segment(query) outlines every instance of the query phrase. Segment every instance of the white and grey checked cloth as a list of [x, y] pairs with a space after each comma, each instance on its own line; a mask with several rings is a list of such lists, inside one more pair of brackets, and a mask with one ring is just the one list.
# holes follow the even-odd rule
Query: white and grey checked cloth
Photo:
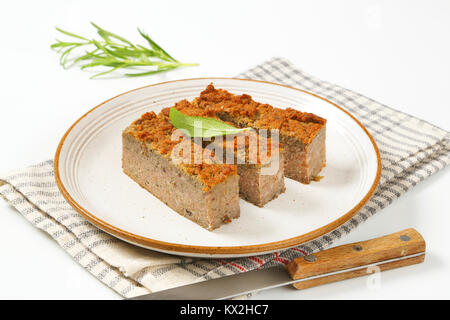
[[346, 109], [362, 122], [374, 138], [379, 148], [382, 160], [382, 170], [380, 184], [375, 194], [354, 218], [330, 233], [298, 247], [271, 254], [245, 258], [231, 259], [198, 259], [178, 257], [150, 251], [133, 246], [115, 238], [96, 228], [71, 208], [61, 195], [54, 180], [53, 164], [51, 160], [12, 173], [0, 178], [0, 195], [32, 224], [50, 235], [75, 260], [98, 279], [124, 297], [130, 297], [199, 281], [271, 266], [285, 263], [296, 257], [324, 249], [395, 200], [418, 183], [447, 166], [450, 162], [450, 134], [424, 121], [390, 108], [362, 95], [316, 78], [296, 68], [284, 58], [274, 58], [239, 75], [239, 77], [263, 80], [285, 84], [313, 92], [332, 101]]

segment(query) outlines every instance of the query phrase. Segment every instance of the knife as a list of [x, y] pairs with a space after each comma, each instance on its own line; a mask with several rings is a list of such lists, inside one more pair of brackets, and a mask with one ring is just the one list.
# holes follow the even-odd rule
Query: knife
[[425, 242], [422, 236], [414, 229], [410, 228], [402, 231], [366, 241], [343, 245], [335, 247], [302, 257], [295, 258], [283, 267], [275, 267], [251, 271], [186, 285], [131, 298], [131, 300], [190, 300], [227, 299], [253, 292], [292, 284], [295, 289], [304, 289], [324, 284], [361, 276], [372, 273], [420, 263], [425, 260]]

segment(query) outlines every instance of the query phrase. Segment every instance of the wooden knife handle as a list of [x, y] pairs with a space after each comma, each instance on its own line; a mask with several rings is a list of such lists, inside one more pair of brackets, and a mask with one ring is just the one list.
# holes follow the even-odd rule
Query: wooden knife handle
[[[308, 256], [296, 258], [285, 266], [292, 279], [296, 280], [316, 276], [315, 278], [295, 283], [293, 286], [298, 289], [302, 289], [333, 282], [361, 276], [370, 274], [371, 270], [366, 268], [355, 270], [351, 270], [344, 272], [339, 271], [375, 264], [379, 267], [378, 271], [382, 271], [423, 262], [425, 257], [425, 242], [422, 236], [416, 230], [411, 228], [395, 233], [381, 237], [365, 241], [340, 246], [318, 252]], [[416, 256], [396, 261], [385, 261], [397, 258], [404, 257], [411, 255]], [[336, 273], [331, 275], [328, 273]]]

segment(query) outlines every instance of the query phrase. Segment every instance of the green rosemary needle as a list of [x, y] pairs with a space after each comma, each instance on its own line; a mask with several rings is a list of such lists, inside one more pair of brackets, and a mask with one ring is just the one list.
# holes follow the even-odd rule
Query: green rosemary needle
[[[50, 46], [60, 54], [60, 63], [65, 69], [79, 64], [82, 70], [89, 68], [100, 67], [107, 67], [108, 70], [95, 74], [91, 78], [97, 77], [111, 73], [119, 69], [140, 69], [144, 68], [148, 70], [124, 74], [125, 76], [130, 77], [146, 76], [171, 70], [180, 67], [199, 65], [195, 63], [182, 63], [175, 59], [156, 43], [145, 33], [138, 28], [140, 34], [146, 41], [150, 47], [146, 47], [138, 44], [134, 44], [122, 37], [106, 30], [92, 23], [101, 39], [89, 39], [56, 27], [56, 30], [63, 34], [72, 38], [72, 41], [65, 41], [55, 40], [58, 41]], [[80, 48], [84, 49], [84, 52], [80, 52]]]

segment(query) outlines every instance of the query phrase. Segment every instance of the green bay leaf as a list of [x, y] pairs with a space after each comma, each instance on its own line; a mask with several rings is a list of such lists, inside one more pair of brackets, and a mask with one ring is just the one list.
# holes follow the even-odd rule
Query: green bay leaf
[[184, 133], [193, 138], [201, 137], [202, 138], [210, 138], [216, 136], [235, 134], [245, 131], [249, 130], [251, 128], [237, 128], [222, 121], [212, 118], [203, 117], [195, 116], [189, 116], [182, 113], [175, 108], [171, 108], [169, 113], [169, 117], [170, 121], [174, 127], [183, 131]]

